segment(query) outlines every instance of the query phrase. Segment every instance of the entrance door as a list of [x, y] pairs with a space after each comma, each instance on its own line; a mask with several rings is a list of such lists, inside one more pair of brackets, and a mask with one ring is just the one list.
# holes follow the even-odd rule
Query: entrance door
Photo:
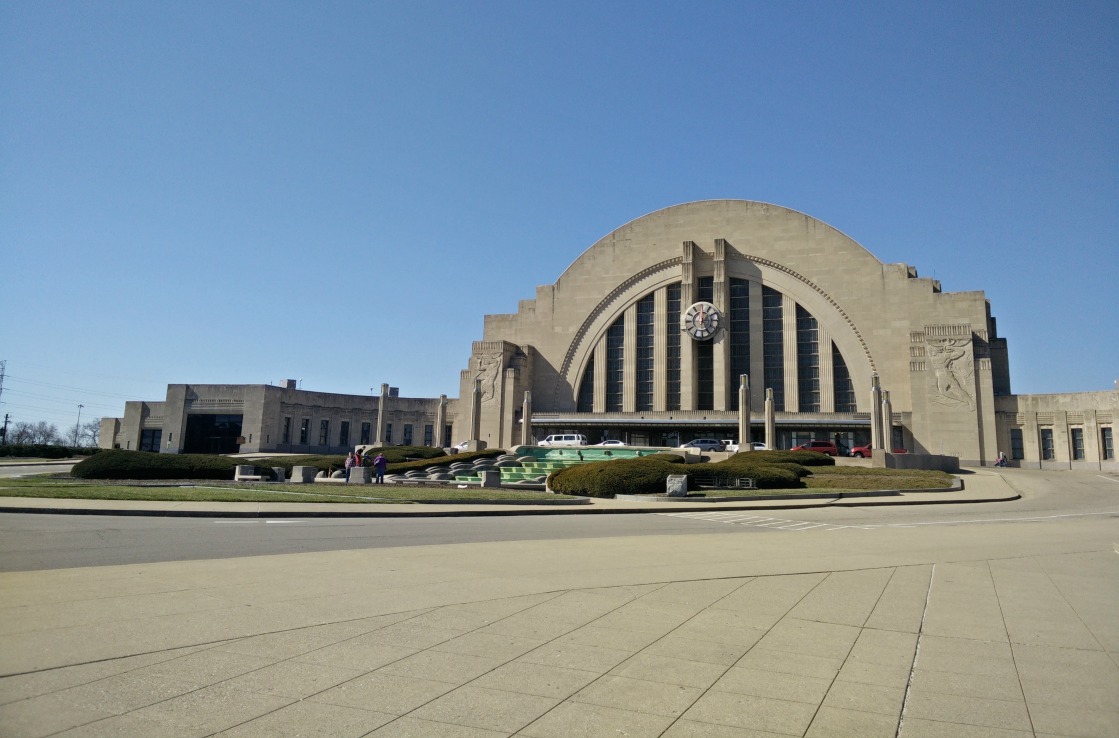
[[243, 415], [220, 415], [198, 414], [199, 415], [188, 415], [183, 449], [183, 453], [216, 454], [236, 453], [239, 449], [238, 438], [242, 433]]

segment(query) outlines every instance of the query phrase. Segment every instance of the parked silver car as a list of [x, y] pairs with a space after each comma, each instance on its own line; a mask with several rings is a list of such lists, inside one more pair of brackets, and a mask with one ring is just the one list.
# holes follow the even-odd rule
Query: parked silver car
[[720, 440], [714, 439], [695, 439], [680, 446], [680, 448], [693, 448], [702, 451], [723, 451], [723, 444]]

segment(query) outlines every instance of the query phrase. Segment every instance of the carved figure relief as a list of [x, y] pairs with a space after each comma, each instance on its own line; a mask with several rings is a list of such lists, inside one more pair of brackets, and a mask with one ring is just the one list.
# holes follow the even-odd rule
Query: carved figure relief
[[975, 400], [973, 395], [974, 379], [974, 367], [969, 349], [971, 342], [970, 337], [935, 338], [930, 337], [926, 339], [926, 354], [932, 374], [930, 381], [930, 399], [937, 404], [948, 406], [975, 408]]
[[481, 381], [482, 403], [489, 403], [495, 398], [498, 390], [497, 381], [502, 365], [502, 357], [501, 353], [478, 355], [471, 358], [471, 367], [474, 378]]

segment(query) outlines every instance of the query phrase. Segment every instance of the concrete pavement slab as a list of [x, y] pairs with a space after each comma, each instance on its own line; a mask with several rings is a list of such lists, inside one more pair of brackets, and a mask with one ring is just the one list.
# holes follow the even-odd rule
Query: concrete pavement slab
[[439, 736], [443, 738], [505, 738], [509, 735], [503, 731], [492, 731], [483, 729], [436, 722], [407, 717], [398, 718], [369, 734], [370, 738], [428, 738], [432, 736]]
[[896, 718], [877, 713], [823, 706], [815, 716], [804, 738], [890, 738], [896, 735]]
[[574, 669], [518, 660], [514, 660], [501, 666], [482, 676], [474, 682], [477, 686], [490, 688], [502, 691], [528, 694], [563, 699], [573, 694], [602, 675], [598, 672], [582, 669]]
[[829, 576], [797, 603], [789, 615], [805, 621], [816, 621], [861, 626], [865, 623], [881, 597], [883, 591], [893, 575], [893, 568], [834, 573]]
[[564, 702], [521, 731], [519, 735], [535, 738], [568, 738], [572, 736], [623, 735], [635, 738], [657, 738], [675, 719], [668, 716], [626, 710], [579, 702]]
[[975, 726], [952, 722], [943, 722], [921, 719], [910, 718], [905, 721], [902, 735], [906, 738], [1045, 738], [1040, 734], [1030, 731], [1011, 730], [986, 726]]
[[[789, 531], [740, 536], [696, 534], [583, 540], [557, 560], [554, 541], [526, 541], [253, 557], [230, 562], [191, 561], [0, 576], [0, 594], [27, 581], [20, 606], [61, 608], [62, 621], [24, 619], [18, 644], [0, 641], [1, 691], [12, 723], [38, 735], [74, 728], [78, 734], [173, 735], [288, 735], [322, 726], [321, 734], [426, 735], [604, 735], [621, 728], [633, 735], [980, 735], [1051, 734], [1113, 736], [1119, 709], [1105, 699], [1119, 678], [1114, 652], [1107, 649], [1105, 608], [1119, 606], [1119, 559], [1112, 550], [1115, 524], [1100, 519], [1067, 531], [1055, 524], [986, 528], [980, 538], [964, 528], [843, 530], [813, 537]], [[1089, 649], [1052, 646], [1006, 624], [1035, 607], [1023, 594], [1043, 571], [1050, 582], [1038, 607], [1061, 628], [1074, 621], [1094, 638]], [[216, 613], [162, 607], [172, 591], [232, 600]], [[101, 602], [90, 593], [126, 581], [136, 613]], [[140, 706], [172, 680], [194, 690]], [[71, 615], [84, 609], [94, 615], [87, 626]], [[892, 714], [909, 690], [905, 716]], [[68, 594], [74, 582], [82, 583], [80, 597]], [[672, 562], [656, 556], [671, 545]]]
[[801, 702], [717, 691], [707, 691], [685, 714], [683, 718], [697, 721], [742, 728], [755, 729], [789, 735], [805, 735], [817, 711], [817, 706]]
[[335, 705], [328, 705], [305, 700], [286, 706], [216, 734], [222, 738], [289, 738], [298, 734], [327, 738], [358, 738], [395, 719], [395, 715]]
[[[730, 667], [738, 661], [765, 633], [761, 630], [754, 631], [753, 638], [745, 642], [732, 643], [688, 637], [691, 631], [685, 630], [691, 625], [691, 621], [671, 633], [655, 641], [642, 650], [649, 655], [691, 660]], [[707, 630], [701, 635], [711, 635], [712, 631]]]
[[952, 722], [981, 727], [988, 727], [1027, 731], [1033, 730], [1030, 720], [1030, 714], [1024, 699], [1000, 700], [972, 696], [950, 695], [911, 689], [906, 705], [906, 718], [923, 719], [945, 722]]
[[702, 689], [655, 681], [649, 681], [613, 675], [606, 675], [598, 679], [569, 698], [573, 702], [581, 702], [656, 715], [678, 716], [688, 709], [702, 693]]
[[925, 614], [925, 600], [923, 595], [928, 593], [933, 568], [930, 566], [895, 567], [883, 592], [866, 623], [866, 627], [888, 631], [915, 633], [920, 630], [922, 620]]
[[515, 733], [548, 712], [559, 703], [559, 699], [496, 690], [468, 685], [464, 686], [435, 699], [409, 714], [409, 717], [438, 723], [490, 730], [507, 734]]
[[374, 671], [361, 677], [333, 687], [308, 698], [314, 702], [358, 708], [395, 715], [404, 715], [438, 697], [455, 689], [458, 685], [450, 682], [438, 681]]
[[712, 688], [717, 691], [802, 702], [813, 705], [818, 705], [822, 702], [833, 682], [832, 679], [774, 672], [735, 666], [726, 671]]
[[718, 680], [726, 670], [724, 666], [701, 661], [661, 656], [642, 652], [631, 657], [614, 667], [610, 673], [614, 675], [647, 681], [659, 682], [687, 687], [708, 688]]

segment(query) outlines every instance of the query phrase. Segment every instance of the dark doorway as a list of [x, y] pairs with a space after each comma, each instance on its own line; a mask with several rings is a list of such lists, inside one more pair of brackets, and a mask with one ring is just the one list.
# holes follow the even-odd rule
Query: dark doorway
[[183, 453], [217, 454], [236, 453], [239, 449], [238, 439], [241, 435], [243, 415], [189, 415], [187, 421]]

